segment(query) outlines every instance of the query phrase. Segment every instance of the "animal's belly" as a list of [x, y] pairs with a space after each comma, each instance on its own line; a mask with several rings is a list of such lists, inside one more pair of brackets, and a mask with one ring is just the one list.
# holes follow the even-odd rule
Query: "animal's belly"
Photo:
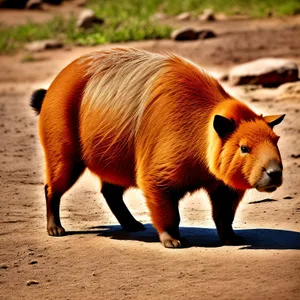
[[109, 133], [98, 131], [97, 135], [91, 136], [93, 135], [84, 134], [81, 138], [83, 159], [86, 165], [91, 171], [99, 176], [103, 182], [107, 182], [126, 187], [135, 186], [135, 167], [134, 150], [133, 145], [129, 144], [125, 137], [116, 135], [112, 132]]

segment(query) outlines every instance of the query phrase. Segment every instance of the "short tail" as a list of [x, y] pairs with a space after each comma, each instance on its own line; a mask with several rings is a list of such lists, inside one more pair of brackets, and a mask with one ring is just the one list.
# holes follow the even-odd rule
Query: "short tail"
[[35, 91], [34, 91], [31, 97], [30, 104], [30, 105], [36, 113], [38, 115], [40, 113], [43, 101], [46, 94], [47, 90], [43, 89], [39, 89]]

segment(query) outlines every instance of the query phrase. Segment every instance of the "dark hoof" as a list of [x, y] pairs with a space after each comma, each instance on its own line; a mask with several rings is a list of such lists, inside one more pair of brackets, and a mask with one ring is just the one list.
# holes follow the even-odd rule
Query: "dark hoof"
[[230, 245], [234, 246], [241, 245], [245, 245], [246, 243], [243, 237], [242, 237], [238, 235], [235, 234], [233, 235], [229, 238], [224, 239], [223, 242], [224, 245]]
[[52, 225], [53, 226], [49, 226], [47, 229], [49, 236], [64, 236], [66, 234], [64, 228], [60, 226]]
[[123, 230], [129, 232], [136, 232], [145, 230], [145, 228], [143, 224], [137, 221], [133, 223], [123, 224], [122, 226]]

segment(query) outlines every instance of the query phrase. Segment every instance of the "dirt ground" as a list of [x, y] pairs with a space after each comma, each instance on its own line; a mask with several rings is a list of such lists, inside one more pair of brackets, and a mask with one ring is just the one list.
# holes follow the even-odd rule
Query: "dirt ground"
[[[89, 48], [76, 48], [42, 52], [34, 55], [35, 62], [22, 62], [25, 54], [0, 57], [0, 166], [0, 223], [0, 299], [175, 299], [299, 299], [300, 289], [300, 134], [300, 94], [280, 96], [280, 89], [262, 89], [224, 86], [231, 93], [246, 102], [258, 112], [266, 114], [287, 113], [286, 120], [274, 130], [281, 136], [279, 144], [284, 166], [284, 185], [274, 193], [268, 194], [249, 191], [240, 206], [234, 224], [235, 230], [247, 240], [247, 246], [220, 246], [207, 197], [202, 191], [186, 196], [180, 207], [182, 219], [180, 234], [189, 241], [189, 247], [182, 249], [172, 250], [163, 248], [151, 223], [141, 191], [131, 190], [125, 194], [126, 202], [137, 219], [147, 225], [145, 231], [131, 234], [123, 232], [99, 192], [99, 183], [87, 171], [83, 177], [63, 198], [61, 208], [62, 224], [68, 232], [67, 236], [60, 238], [49, 237], [46, 232], [45, 204], [43, 185], [43, 155], [37, 132], [37, 118], [28, 105], [31, 92], [37, 88], [47, 88], [58, 72], [71, 61], [84, 53], [113, 46], [137, 47], [156, 52], [174, 51], [194, 60], [217, 76], [236, 64], [260, 57], [272, 56], [290, 58], [300, 64], [300, 17], [284, 19], [271, 19], [252, 22], [248, 20], [214, 22], [211, 26], [220, 35], [215, 39], [189, 42], [153, 41]], [[27, 280], [37, 280], [38, 284], [27, 286]]]

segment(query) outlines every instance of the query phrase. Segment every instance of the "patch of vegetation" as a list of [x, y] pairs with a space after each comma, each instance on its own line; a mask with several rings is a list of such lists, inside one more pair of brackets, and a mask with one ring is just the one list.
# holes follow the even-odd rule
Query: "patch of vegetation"
[[40, 24], [36, 24], [30, 22], [26, 24], [18, 26], [5, 28], [0, 28], [0, 54], [4, 54], [13, 53], [25, 44], [25, 43], [37, 40], [49, 39], [54, 38], [61, 39], [69, 42], [73, 41], [76, 36], [75, 17], [70, 17], [66, 19], [62, 17], [56, 17], [48, 22]]
[[204, 9], [210, 8], [217, 12], [222, 12], [228, 15], [233, 15], [238, 13], [247, 15], [251, 17], [259, 18], [268, 16], [270, 12], [276, 16], [291, 15], [300, 14], [300, 0], [187, 0], [183, 1], [177, 0], [164, 0], [162, 8], [164, 12], [170, 15], [176, 15], [183, 11], [187, 11], [194, 12], [195, 14], [203, 12]]
[[0, 54], [13, 53], [22, 47], [25, 43], [36, 40], [54, 38], [62, 40], [67, 43], [86, 45], [94, 45], [112, 42], [139, 41], [137, 40], [168, 38], [172, 29], [168, 26], [161, 25], [150, 19], [157, 12], [162, 12], [171, 15], [176, 15], [185, 11], [192, 11], [195, 15], [200, 13], [207, 8], [211, 8], [218, 12], [223, 12], [229, 15], [239, 13], [248, 15], [252, 17], [263, 17], [267, 15], [271, 12], [275, 15], [292, 15], [300, 12], [300, 0], [235, 0], [145, 0], [90, 0], [87, 6], [94, 10], [97, 16], [105, 20], [104, 25], [94, 25], [90, 30], [84, 30], [76, 28], [76, 20], [73, 15], [67, 18], [61, 17], [55, 17], [48, 22], [41, 24], [28, 23], [28, 24], [8, 28], [0, 27]]

